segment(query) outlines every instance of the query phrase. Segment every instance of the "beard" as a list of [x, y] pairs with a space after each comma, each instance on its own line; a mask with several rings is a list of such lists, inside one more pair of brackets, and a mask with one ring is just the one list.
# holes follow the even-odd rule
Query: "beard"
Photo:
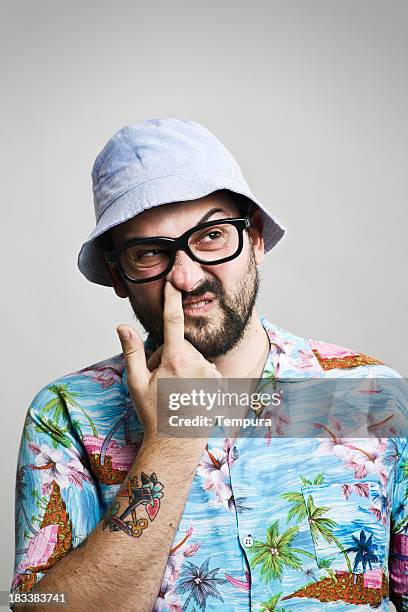
[[[217, 301], [215, 307], [221, 311], [219, 316], [215, 316], [210, 312], [208, 316], [184, 316], [185, 328], [185, 337], [207, 360], [216, 358], [229, 352], [239, 344], [249, 323], [259, 290], [259, 275], [253, 251], [250, 246], [247, 268], [236, 290], [227, 293], [218, 279], [214, 277], [204, 280], [198, 288], [189, 292], [182, 291], [182, 299], [189, 297], [199, 297], [208, 292], [212, 294]], [[129, 300], [135, 316], [139, 321], [157, 348], [164, 342], [163, 333], [163, 315], [164, 295], [160, 309], [154, 309], [151, 304], [146, 304], [138, 296], [130, 295]]]

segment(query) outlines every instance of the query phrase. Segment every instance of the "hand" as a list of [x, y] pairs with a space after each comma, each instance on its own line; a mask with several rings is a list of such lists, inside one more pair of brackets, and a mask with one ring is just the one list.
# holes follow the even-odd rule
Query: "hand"
[[118, 326], [117, 330], [121, 343], [127, 370], [127, 380], [129, 391], [140, 419], [144, 427], [144, 440], [150, 440], [156, 437], [157, 431], [157, 410], [161, 410], [157, 403], [157, 378], [221, 378], [221, 374], [213, 364], [206, 360], [200, 352], [184, 338], [184, 317], [181, 293], [167, 280], [164, 291], [163, 329], [164, 343], [150, 358], [147, 364], [146, 360], [143, 342], [139, 334], [132, 327], [125, 325]]

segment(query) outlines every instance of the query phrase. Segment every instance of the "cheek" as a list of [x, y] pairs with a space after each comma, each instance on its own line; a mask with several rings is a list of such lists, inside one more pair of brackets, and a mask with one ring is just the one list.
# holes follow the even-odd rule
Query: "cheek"
[[238, 258], [216, 266], [206, 268], [206, 273], [215, 277], [222, 285], [226, 289], [234, 288], [240, 283], [248, 268], [245, 259], [238, 257]]
[[145, 286], [141, 285], [132, 289], [132, 297], [136, 302], [144, 305], [145, 307], [150, 305], [153, 309], [160, 308], [162, 303], [164, 292], [164, 283], [162, 279], [143, 285]]

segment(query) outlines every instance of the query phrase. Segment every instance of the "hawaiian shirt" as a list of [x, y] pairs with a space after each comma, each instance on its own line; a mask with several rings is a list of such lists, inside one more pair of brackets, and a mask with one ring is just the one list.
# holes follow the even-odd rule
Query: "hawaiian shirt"
[[[398, 610], [408, 610], [408, 468], [407, 439], [401, 436], [344, 438], [340, 419], [325, 424], [326, 437], [291, 437], [280, 435], [288, 419], [281, 413], [275, 431], [269, 426], [264, 436], [239, 436], [234, 439], [211, 436], [198, 464], [169, 556], [154, 611], [240, 611], [351, 610], [389, 609], [389, 592]], [[28, 592], [46, 571], [85, 539], [105, 515], [133, 463], [143, 438], [143, 429], [129, 395], [123, 353], [62, 377], [38, 391], [27, 412], [18, 459], [16, 491], [16, 556], [12, 592]], [[303, 378], [401, 379], [400, 374], [379, 360], [342, 347], [294, 335], [260, 317], [271, 343], [262, 378], [272, 381]], [[395, 400], [407, 407], [408, 392]], [[377, 387], [366, 392], [382, 392]]]

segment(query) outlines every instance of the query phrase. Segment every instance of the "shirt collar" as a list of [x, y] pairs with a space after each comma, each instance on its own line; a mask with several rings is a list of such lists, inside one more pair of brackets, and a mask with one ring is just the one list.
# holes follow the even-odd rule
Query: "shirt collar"
[[323, 370], [311, 348], [309, 341], [305, 337], [298, 336], [271, 323], [265, 317], [261, 316], [260, 320], [268, 335], [270, 342], [270, 351], [267, 359], [265, 365], [263, 377], [267, 376], [266, 370], [273, 371], [277, 379], [294, 378], [300, 377], [307, 378], [323, 377]]

